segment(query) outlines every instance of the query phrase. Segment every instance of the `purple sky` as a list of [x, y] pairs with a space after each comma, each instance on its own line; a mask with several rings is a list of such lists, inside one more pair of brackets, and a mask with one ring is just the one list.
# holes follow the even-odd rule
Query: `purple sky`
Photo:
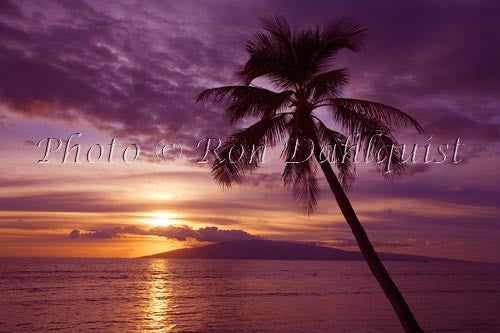
[[[57, 254], [57, 248], [81, 256], [92, 244], [101, 250], [88, 254], [129, 256], [181, 245], [186, 237], [202, 241], [255, 237], [307, 241], [352, 249], [352, 238], [329, 192], [324, 189], [318, 213], [308, 218], [296, 209], [290, 194], [281, 187], [279, 162], [264, 168], [230, 192], [220, 190], [210, 178], [207, 168], [183, 159], [171, 165], [145, 160], [127, 165], [98, 163], [93, 165], [36, 164], [43, 151], [34, 144], [45, 137], [65, 138], [77, 131], [82, 133], [82, 146], [98, 143], [107, 144], [113, 136], [121, 143], [137, 142], [147, 151], [159, 138], [175, 138], [184, 144], [188, 158], [198, 154], [192, 149], [197, 140], [209, 136], [224, 138], [231, 130], [219, 107], [194, 103], [193, 97], [205, 88], [234, 83], [233, 71], [247, 59], [243, 47], [247, 38], [260, 29], [259, 16], [281, 13], [297, 28], [325, 24], [344, 16], [359, 18], [369, 31], [366, 46], [362, 53], [342, 53], [335, 65], [350, 69], [351, 81], [345, 95], [392, 104], [416, 118], [427, 132], [423, 135], [402, 131], [399, 138], [405, 143], [422, 143], [432, 135], [431, 144], [453, 143], [458, 136], [465, 145], [461, 152], [462, 164], [414, 165], [406, 177], [389, 184], [369, 168], [361, 168], [354, 187], [349, 193], [363, 223], [379, 250], [500, 262], [499, 224], [500, 134], [500, 45], [496, 28], [500, 19], [500, 4], [496, 1], [236, 1], [82, 1], [0, 1], [0, 137], [2, 141], [0, 188], [0, 255]], [[80, 230], [78, 237], [67, 237], [72, 229]]]

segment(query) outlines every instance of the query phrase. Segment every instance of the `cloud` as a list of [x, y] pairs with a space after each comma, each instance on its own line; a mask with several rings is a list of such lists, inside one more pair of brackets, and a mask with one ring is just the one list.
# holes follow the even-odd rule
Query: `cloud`
[[[29, 221], [25, 221], [21, 219], [17, 219], [17, 220], [9, 222], [0, 222], [0, 229], [7, 229], [28, 230], [33, 231], [37, 230], [54, 229], [58, 227], [60, 227], [61, 223], [40, 223]], [[10, 217], [4, 217], [4, 219], [13, 219]]]
[[[137, 137], [147, 141], [143, 136], [173, 136], [182, 141], [198, 137], [227, 134], [228, 127], [219, 109], [194, 104], [192, 97], [205, 87], [234, 81], [232, 74], [245, 58], [243, 46], [247, 37], [259, 28], [258, 17], [264, 14], [283, 13], [297, 26], [331, 23], [333, 10], [337, 16], [356, 16], [367, 26], [369, 34], [367, 46], [362, 54], [343, 53], [337, 62], [352, 69], [353, 81], [347, 92], [362, 97], [368, 97], [401, 107], [437, 131], [452, 129], [457, 135], [468, 129], [467, 122], [440, 122], [442, 105], [450, 106], [463, 117], [473, 116], [479, 130], [476, 135], [498, 136], [498, 124], [491, 120], [500, 103], [496, 92], [500, 85], [498, 61], [500, 46], [495, 41], [500, 5], [494, 1], [466, 2], [427, 2], [410, 3], [393, 0], [388, 0], [375, 4], [364, 1], [337, 2], [281, 1], [266, 4], [244, 3], [199, 3], [195, 6], [183, 3], [143, 2], [139, 5], [114, 2], [112, 6], [79, 2], [64, 7], [57, 1], [14, 3], [3, 0], [0, 21], [0, 102], [25, 115], [63, 119], [85, 118], [98, 128], [131, 138]], [[394, 14], [391, 20], [385, 19], [388, 11]], [[421, 16], [426, 16], [426, 25], [421, 24]]]
[[9, 196], [0, 196], [0, 211], [21, 211], [25, 212], [29, 211], [48, 212], [92, 212], [96, 213], [113, 212], [137, 212], [171, 210], [210, 211], [215, 213], [220, 211], [231, 212], [240, 212], [244, 210], [258, 211], [263, 208], [257, 202], [243, 202], [239, 200], [231, 200], [228, 198], [224, 201], [214, 199], [210, 200], [204, 199], [180, 200], [176, 199], [154, 200], [154, 201], [140, 198], [120, 200], [124, 198], [110, 199], [108, 194], [103, 192], [79, 191], [61, 192], [33, 194], [24, 194]]
[[422, 211], [407, 211], [388, 209], [380, 211], [360, 211], [359, 214], [370, 218], [370, 222], [366, 226], [371, 230], [378, 231], [397, 230], [404, 231], [419, 230], [415, 228], [418, 227], [421, 231], [431, 227], [434, 233], [444, 230], [449, 233], [451, 229], [482, 230], [487, 230], [492, 231], [498, 228], [498, 217], [499, 210], [494, 208], [487, 210], [480, 207], [474, 210], [470, 210], [459, 212], [456, 206], [455, 211], [451, 209], [445, 213], [439, 214]]
[[[439, 114], [433, 120], [428, 123], [427, 128], [428, 133], [431, 133], [440, 138], [447, 138], [460, 137], [462, 141], [471, 142], [477, 141], [481, 142], [494, 143], [499, 141], [500, 137], [500, 128], [499, 124], [490, 123], [483, 120], [478, 120], [472, 115], [465, 115], [455, 111], [442, 109]], [[474, 105], [470, 105], [471, 109], [475, 107]]]
[[281, 188], [282, 182], [281, 173], [264, 173], [254, 172], [248, 175], [247, 175], [243, 182], [245, 184], [251, 186], [258, 187], [262, 187], [268, 189], [274, 189]]
[[229, 230], [220, 229], [214, 226], [209, 226], [197, 229], [182, 225], [178, 226], [171, 225], [163, 227], [161, 226], [145, 229], [134, 226], [120, 226], [98, 230], [92, 230], [88, 232], [82, 232], [79, 230], [72, 230], [68, 236], [72, 239], [79, 239], [83, 238], [92, 239], [104, 239], [119, 238], [128, 234], [135, 235], [153, 235], [183, 241], [190, 239], [194, 239], [201, 242], [216, 242], [242, 240], [259, 239], [259, 236], [252, 235], [242, 230], [237, 230], [233, 229]]
[[[399, 180], [393, 184], [381, 181], [372, 181], [358, 182], [352, 192], [352, 198], [355, 200], [369, 200], [378, 197], [383, 197], [387, 199], [406, 199], [432, 201], [446, 203], [450, 203], [462, 205], [465, 207], [480, 206], [486, 207], [499, 207], [500, 203], [500, 190], [494, 186], [488, 186], [491, 184], [466, 184], [464, 180], [449, 178], [445, 181], [439, 176], [433, 176], [426, 173], [423, 175], [412, 173], [421, 181], [415, 181], [414, 177], [409, 177]], [[450, 170], [454, 169], [459, 167], [451, 165]]]
[[425, 173], [430, 171], [431, 167], [429, 164], [417, 164], [415, 165], [411, 165], [408, 169], [407, 167], [406, 175], [415, 175], [421, 173]]
[[5, 1], [0, 2], [0, 16], [7, 16], [11, 17], [18, 18], [24, 17], [22, 12], [15, 4], [8, 0], [3, 0]]
[[[61, 6], [58, 2], [52, 1], [45, 4], [27, 3], [18, 7], [9, 2], [3, 2], [3, 6], [9, 9], [0, 20], [0, 103], [23, 115], [68, 120], [83, 118], [99, 129], [106, 130], [116, 135], [132, 138], [144, 135], [174, 137], [180, 140], [189, 139], [195, 133], [201, 134], [216, 125], [219, 132], [225, 128], [225, 119], [219, 115], [214, 116], [218, 111], [196, 105], [193, 101], [193, 96], [202, 89], [201, 83], [210, 80], [220, 80], [227, 70], [236, 66], [229, 54], [222, 52], [220, 48], [224, 43], [210, 43], [214, 37], [183, 30], [177, 23], [178, 14], [174, 8], [162, 9], [161, 15], [148, 15], [149, 11], [159, 13], [152, 2], [140, 11], [133, 6], [119, 5], [123, 11], [135, 14], [115, 17], [111, 11], [95, 9], [83, 2], [74, 3], [70, 6]], [[21, 24], [16, 18], [21, 14], [28, 18]]]

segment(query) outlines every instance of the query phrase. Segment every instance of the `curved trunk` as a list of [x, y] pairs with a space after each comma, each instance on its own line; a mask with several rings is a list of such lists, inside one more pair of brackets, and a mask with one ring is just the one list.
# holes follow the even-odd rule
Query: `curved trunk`
[[381, 261], [371, 243], [364, 229], [358, 219], [347, 196], [329, 163], [320, 163], [319, 155], [315, 154], [316, 159], [319, 163], [338, 204], [344, 216], [354, 235], [361, 252], [365, 259], [371, 271], [377, 280], [386, 296], [390, 301], [406, 333], [412, 333], [423, 332], [406, 302]]

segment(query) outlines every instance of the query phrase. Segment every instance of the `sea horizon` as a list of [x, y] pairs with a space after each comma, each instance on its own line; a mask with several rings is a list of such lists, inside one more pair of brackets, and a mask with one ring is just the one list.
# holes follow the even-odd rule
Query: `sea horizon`
[[[327, 246], [321, 246], [300, 242], [292, 242], [284, 240], [279, 240], [260, 239], [256, 240], [232, 241], [226, 241], [205, 245], [186, 247], [164, 252], [149, 254], [133, 257], [123, 257], [59, 256], [10, 256], [10, 258], [82, 258], [139, 259], [148, 258], [152, 259], [193, 260], [257, 260], [330, 261], [365, 261], [365, 259], [359, 251], [348, 251], [333, 247]], [[407, 253], [403, 254], [401, 253], [379, 252], [380, 259], [385, 262], [395, 261], [408, 262], [431, 262], [435, 261], [446, 262], [483, 263], [499, 264], [499, 262], [478, 261], [449, 258], [416, 255]], [[0, 256], [0, 258], [9, 258], [9, 256]]]

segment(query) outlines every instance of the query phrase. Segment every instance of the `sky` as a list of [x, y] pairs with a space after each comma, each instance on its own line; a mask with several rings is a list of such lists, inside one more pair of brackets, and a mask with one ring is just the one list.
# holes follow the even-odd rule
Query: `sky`
[[[395, 106], [417, 119], [426, 131], [423, 135], [404, 128], [397, 133], [401, 143], [431, 144], [432, 153], [439, 144], [452, 144], [460, 137], [460, 163], [412, 164], [404, 177], [388, 182], [369, 165], [359, 165], [356, 181], [348, 194], [376, 249], [382, 251], [492, 262], [500, 262], [500, 188], [500, 111], [500, 47], [497, 30], [500, 13], [498, 1], [209, 1], [0, 1], [0, 7], [0, 256], [54, 256], [133, 257], [219, 241], [260, 238], [297, 241], [355, 250], [356, 244], [323, 178], [320, 183], [323, 192], [316, 213], [307, 217], [297, 208], [289, 191], [282, 186], [279, 150], [270, 151], [270, 161], [229, 191], [221, 189], [211, 178], [207, 164], [196, 163], [204, 151], [195, 144], [206, 137], [225, 139], [236, 127], [230, 125], [219, 106], [195, 103], [194, 98], [202, 89], [235, 83], [234, 72], [246, 61], [245, 41], [261, 28], [261, 16], [283, 14], [297, 29], [330, 23], [342, 17], [357, 18], [367, 29], [367, 40], [362, 53], [342, 52], [333, 65], [349, 69], [351, 81], [344, 92], [345, 96], [372, 100]], [[180, 143], [183, 156], [171, 159], [154, 157], [157, 142]], [[81, 163], [74, 163], [75, 148], [66, 163], [62, 163], [65, 143], [73, 133], [71, 144], [80, 144]], [[49, 137], [61, 140], [62, 147], [48, 156], [49, 163], [40, 163]], [[105, 158], [93, 164], [84, 161], [91, 146], [91, 158], [98, 155], [96, 144], [102, 144]], [[135, 144], [142, 149], [138, 159], [126, 163], [121, 159], [124, 149], [128, 159], [134, 158]], [[112, 164], [106, 160], [112, 138], [116, 140]], [[327, 119], [329, 114], [321, 109], [319, 115]]]

